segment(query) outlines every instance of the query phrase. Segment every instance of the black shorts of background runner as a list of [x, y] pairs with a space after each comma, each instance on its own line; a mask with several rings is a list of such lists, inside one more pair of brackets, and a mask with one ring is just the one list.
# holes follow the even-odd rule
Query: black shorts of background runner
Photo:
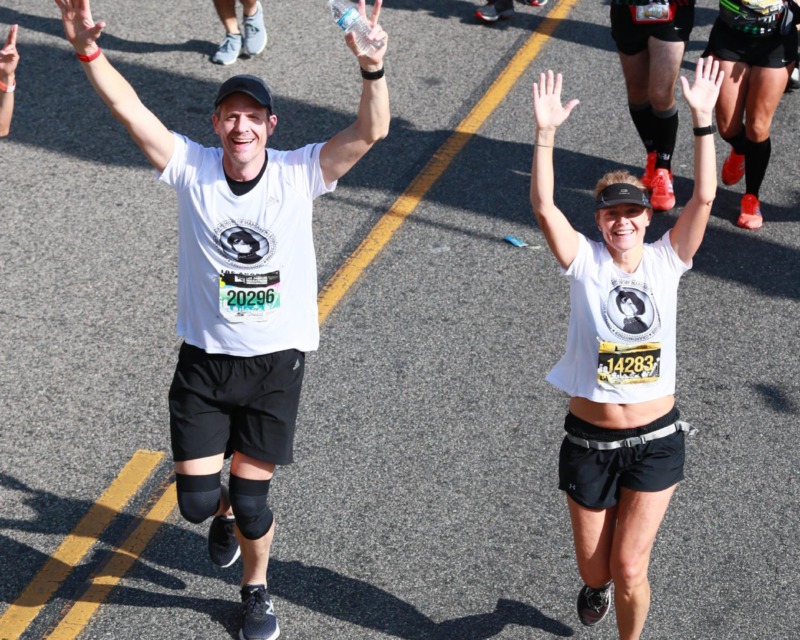
[[770, 68], [781, 68], [786, 66], [797, 59], [798, 35], [796, 28], [792, 28], [783, 36], [777, 28], [774, 33], [760, 36], [753, 36], [731, 28], [718, 18], [711, 30], [708, 44], [702, 57], [712, 54], [717, 58], [730, 61], [743, 62], [752, 66]]
[[[663, 491], [684, 479], [685, 433], [679, 431], [668, 436], [630, 447], [607, 450], [590, 449], [574, 443], [565, 437], [561, 446], [559, 458], [559, 488], [567, 493], [578, 504], [591, 509], [608, 509], [618, 504], [621, 488], [644, 492]], [[572, 435], [585, 439], [609, 442], [643, 435], [675, 423], [680, 416], [676, 408], [670, 413], [642, 427], [621, 430], [599, 428], [568, 413], [565, 422], [565, 430]]]
[[261, 461], [282, 465], [292, 463], [296, 420], [304, 372], [305, 353], [295, 350], [287, 350], [254, 357], [241, 357], [222, 354], [210, 354], [185, 342], [181, 347], [178, 362], [169, 394], [171, 440], [174, 461], [186, 461], [236, 451]]
[[678, 6], [675, 10], [675, 16], [673, 21], [647, 25], [635, 24], [629, 6], [619, 5], [612, 5], [610, 14], [611, 18], [611, 33], [617, 47], [618, 51], [626, 55], [635, 55], [647, 49], [649, 37], [668, 42], [688, 42], [693, 27], [695, 6]]

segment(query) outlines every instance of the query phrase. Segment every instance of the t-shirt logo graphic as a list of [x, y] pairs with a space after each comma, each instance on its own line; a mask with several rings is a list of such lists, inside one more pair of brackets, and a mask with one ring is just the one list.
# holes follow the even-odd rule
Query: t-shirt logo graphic
[[656, 329], [657, 315], [653, 302], [647, 292], [641, 289], [628, 286], [617, 286], [611, 290], [605, 306], [606, 312], [606, 320], [609, 327], [615, 334], [619, 335], [640, 337], [652, 329]]
[[271, 247], [270, 239], [252, 228], [244, 228], [240, 226], [235, 226], [227, 229], [219, 235], [219, 245], [222, 252], [229, 261], [247, 265], [254, 265], [260, 262], [270, 253]]

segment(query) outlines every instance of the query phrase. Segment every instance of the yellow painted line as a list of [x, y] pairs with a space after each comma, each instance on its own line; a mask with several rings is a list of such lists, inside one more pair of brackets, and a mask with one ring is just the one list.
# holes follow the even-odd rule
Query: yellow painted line
[[74, 568], [83, 558], [102, 533], [150, 475], [164, 456], [163, 452], [141, 450], [136, 452], [111, 484], [43, 566], [17, 599], [0, 618], [0, 626], [3, 638], [15, 638], [22, 634]]
[[327, 317], [391, 238], [428, 192], [444, 173], [457, 155], [506, 96], [553, 33], [559, 24], [569, 13], [578, 0], [558, 0], [537, 29], [514, 56], [475, 106], [391, 207], [376, 224], [352, 255], [348, 258], [321, 290], [318, 298], [319, 314], [319, 323], [323, 324]]
[[131, 534], [91, 579], [89, 587], [80, 596], [52, 632], [46, 637], [52, 640], [72, 640], [78, 636], [102, 602], [136, 562], [153, 536], [175, 508], [177, 499], [174, 483], [170, 482], [165, 491]]

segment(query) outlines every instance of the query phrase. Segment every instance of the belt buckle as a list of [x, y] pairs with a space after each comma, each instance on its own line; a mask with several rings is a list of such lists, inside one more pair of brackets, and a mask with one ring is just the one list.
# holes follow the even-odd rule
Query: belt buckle
[[642, 436], [635, 436], [622, 440], [622, 446], [628, 448], [636, 446], [640, 444], [644, 444], [648, 441]]

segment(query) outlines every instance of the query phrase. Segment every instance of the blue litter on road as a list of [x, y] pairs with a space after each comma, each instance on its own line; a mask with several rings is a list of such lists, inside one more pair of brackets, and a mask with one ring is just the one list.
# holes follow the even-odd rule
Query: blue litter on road
[[514, 236], [508, 235], [503, 239], [509, 243], [516, 247], [528, 247], [527, 243]]

